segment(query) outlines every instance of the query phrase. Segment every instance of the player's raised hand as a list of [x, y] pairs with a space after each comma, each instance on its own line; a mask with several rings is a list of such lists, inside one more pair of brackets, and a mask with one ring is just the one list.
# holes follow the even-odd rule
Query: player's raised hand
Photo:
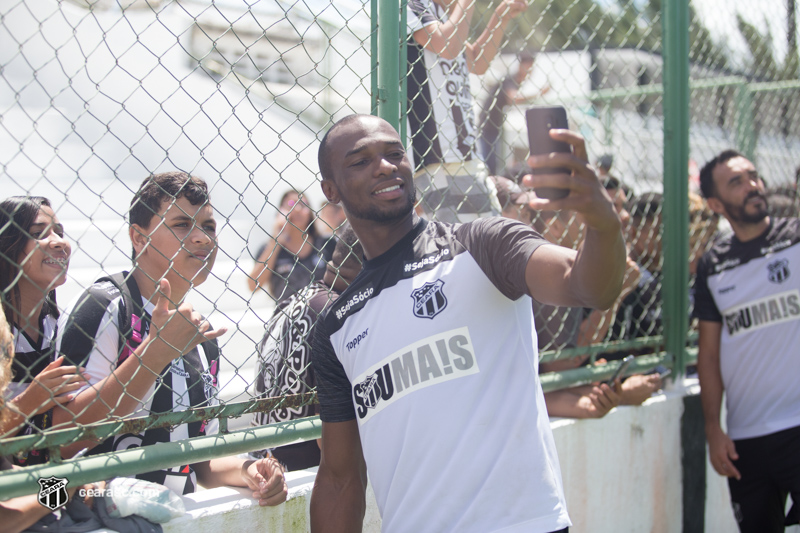
[[613, 203], [588, 160], [584, 138], [577, 133], [564, 129], [554, 129], [549, 132], [551, 139], [571, 144], [573, 153], [554, 152], [549, 154], [531, 156], [527, 161], [532, 168], [555, 167], [565, 168], [571, 171], [570, 175], [559, 174], [528, 175], [523, 178], [523, 185], [531, 188], [542, 187], [569, 188], [569, 195], [560, 199], [549, 200], [540, 198], [531, 201], [530, 207], [535, 210], [555, 211], [563, 209], [578, 212], [582, 222], [591, 228], [602, 231], [607, 230], [620, 230], [621, 222], [614, 208]]

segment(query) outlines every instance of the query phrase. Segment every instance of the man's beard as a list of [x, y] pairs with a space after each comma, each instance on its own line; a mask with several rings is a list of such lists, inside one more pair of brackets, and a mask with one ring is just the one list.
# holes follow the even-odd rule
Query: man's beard
[[[762, 194], [757, 192], [753, 192], [747, 197], [742, 205], [735, 205], [722, 201], [724, 207], [728, 216], [732, 222], [747, 224], [755, 224], [764, 220], [768, 215], [768, 206], [766, 197]], [[748, 213], [746, 209], [747, 202], [753, 198], [761, 198], [764, 202], [764, 207], [759, 209], [754, 213]]]
[[350, 205], [349, 201], [341, 197], [342, 204], [346, 212], [356, 218], [367, 220], [379, 223], [388, 223], [403, 218], [413, 211], [416, 200], [416, 188], [412, 185], [411, 189], [406, 197], [406, 202], [391, 209], [380, 209], [376, 206], [372, 206], [362, 209], [356, 206]]

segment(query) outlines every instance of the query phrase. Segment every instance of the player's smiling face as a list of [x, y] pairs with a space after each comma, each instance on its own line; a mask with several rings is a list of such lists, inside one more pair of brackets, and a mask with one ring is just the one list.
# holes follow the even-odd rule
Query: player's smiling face
[[411, 166], [399, 136], [391, 125], [378, 117], [362, 116], [336, 129], [330, 141], [331, 167], [333, 171], [333, 178], [325, 189], [330, 201], [341, 201], [349, 220], [358, 219], [381, 223], [391, 222], [407, 216], [413, 211], [415, 191]]

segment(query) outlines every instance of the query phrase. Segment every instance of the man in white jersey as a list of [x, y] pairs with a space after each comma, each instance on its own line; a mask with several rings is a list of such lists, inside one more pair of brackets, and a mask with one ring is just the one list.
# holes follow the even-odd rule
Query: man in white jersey
[[576, 154], [553, 154], [529, 159], [532, 166], [563, 166], [572, 170], [571, 177], [545, 176], [527, 177], [527, 186], [567, 186], [572, 193], [561, 201], [533, 200], [531, 208], [576, 209], [587, 227], [585, 240], [577, 252], [550, 244], [525, 224], [500, 217], [484, 218], [458, 226], [419, 219], [412, 210], [416, 194], [411, 166], [398, 133], [385, 121], [374, 116], [352, 115], [336, 123], [321, 141], [319, 156], [323, 191], [330, 202], [341, 203], [366, 255], [361, 273], [318, 322], [311, 356], [317, 377], [322, 423], [322, 455], [311, 503], [311, 531], [360, 531], [363, 519], [367, 466], [382, 518], [383, 531], [534, 532], [564, 531], [569, 525], [558, 463], [537, 369], [538, 358], [530, 298], [553, 305], [606, 307], [618, 296], [625, 267], [625, 250], [620, 221], [606, 192], [587, 162], [583, 140], [571, 131], [553, 130], [552, 138], [572, 144]]
[[426, 213], [443, 222], [466, 222], [482, 216], [499, 214], [485, 167], [475, 151], [477, 134], [472, 111], [473, 103], [468, 74], [484, 74], [500, 49], [509, 23], [527, 9], [527, 2], [523, 0], [502, 0], [491, 15], [483, 33], [473, 42], [467, 41], [476, 4], [475, 0], [409, 0], [407, 9], [408, 41], [408, 63], [407, 86], [408, 116], [417, 186], [422, 196], [421, 206]]
[[[716, 471], [728, 479], [734, 513], [742, 532], [783, 532], [785, 525], [798, 523], [800, 492], [800, 361], [797, 354], [800, 341], [800, 223], [796, 218], [769, 217], [764, 185], [753, 163], [736, 151], [726, 150], [706, 164], [700, 174], [701, 189], [710, 209], [728, 220], [734, 232], [717, 240], [697, 265], [694, 314], [699, 320], [698, 368], [710, 460]], [[720, 417], [723, 391], [726, 395], [727, 433], [721, 428]], [[784, 517], [787, 493], [792, 495], [793, 509]]]

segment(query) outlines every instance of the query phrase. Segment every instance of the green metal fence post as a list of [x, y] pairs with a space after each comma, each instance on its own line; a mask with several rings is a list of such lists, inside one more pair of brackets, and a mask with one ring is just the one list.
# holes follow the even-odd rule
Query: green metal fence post
[[371, 0], [370, 23], [371, 28], [370, 39], [370, 61], [371, 61], [370, 76], [371, 115], [378, 115], [378, 53], [379, 48], [378, 37], [378, 4], [379, 0]]
[[664, 333], [666, 351], [674, 357], [676, 375], [683, 375], [686, 356], [686, 339], [688, 328], [688, 178], [689, 143], [689, 19], [688, 0], [667, 0], [664, 4], [663, 26], [664, 86], [664, 194], [663, 217], [663, 278], [662, 293]]
[[[390, 0], [381, 2], [378, 6], [378, 63], [377, 67], [378, 85], [378, 115], [394, 126], [396, 130], [400, 131], [400, 90], [400, 67], [399, 63], [400, 57], [399, 49], [400, 43], [400, 0]], [[379, 0], [372, 0], [374, 4]]]
[[738, 150], [746, 156], [751, 161], [755, 161], [755, 145], [756, 138], [753, 120], [753, 94], [749, 85], [745, 82], [737, 86], [735, 99], [736, 103], [735, 134], [736, 143]]

